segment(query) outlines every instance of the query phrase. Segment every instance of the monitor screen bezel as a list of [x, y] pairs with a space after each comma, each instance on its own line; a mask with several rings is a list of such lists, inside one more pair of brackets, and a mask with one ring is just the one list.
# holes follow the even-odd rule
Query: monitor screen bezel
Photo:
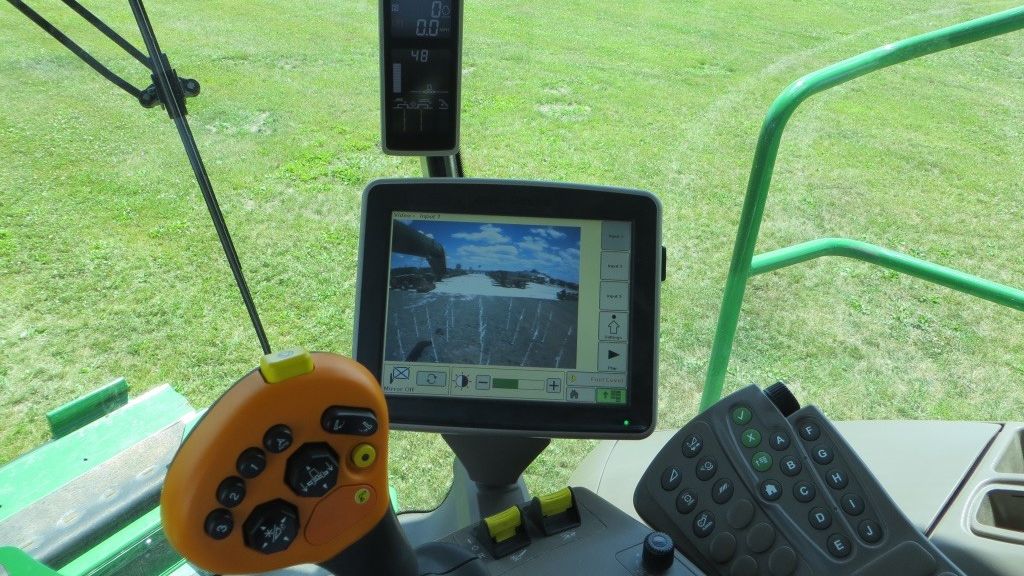
[[627, 406], [535, 401], [493, 400], [387, 395], [391, 425], [397, 429], [459, 433], [479, 432], [531, 436], [585, 438], [641, 438], [653, 432], [656, 418], [658, 315], [659, 286], [661, 278], [661, 205], [653, 194], [636, 190], [569, 184], [499, 180], [431, 178], [374, 181], [367, 186], [363, 199], [353, 356], [380, 380], [383, 361], [387, 290], [390, 268], [393, 212], [411, 212], [632, 222], [628, 366], [630, 400]]

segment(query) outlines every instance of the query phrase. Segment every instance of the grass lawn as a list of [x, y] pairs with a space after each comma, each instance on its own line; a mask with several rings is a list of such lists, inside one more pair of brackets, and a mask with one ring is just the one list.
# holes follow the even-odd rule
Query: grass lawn
[[[691, 418], [697, 405], [756, 135], [767, 105], [792, 79], [843, 58], [897, 39], [1013, 6], [1017, 1], [748, 0], [657, 0], [642, 3], [467, 1], [462, 135], [467, 173], [471, 176], [572, 181], [643, 188], [657, 193], [664, 203], [670, 279], [663, 285], [659, 426], [676, 428]], [[47, 440], [45, 412], [117, 376], [126, 376], [134, 394], [167, 382], [203, 407], [254, 365], [260, 352], [173, 128], [163, 111], [142, 109], [4, 3], [0, 8], [0, 378], [0, 464]], [[360, 192], [370, 178], [418, 175], [418, 160], [385, 157], [379, 151], [377, 2], [176, 0], [149, 5], [162, 45], [181, 74], [201, 80], [204, 94], [190, 103], [191, 120], [273, 344], [348, 352], [351, 344]], [[1024, 32], [887, 70], [810, 100], [795, 116], [783, 144], [760, 246], [762, 251], [818, 237], [837, 235], [867, 240], [1015, 286], [1024, 286]], [[835, 418], [1024, 419], [1024, 315], [861, 263], [827, 259], [759, 277], [751, 284], [726, 389], [783, 378]], [[428, 507], [446, 492], [452, 456], [435, 435], [395, 433], [391, 474], [406, 507]], [[146, 83], [140, 68], [52, 1], [32, 3], [137, 84]], [[550, 489], [564, 483], [592, 443], [558, 440], [528, 472], [531, 486]], [[125, 2], [94, 0], [87, 5], [135, 39]]]

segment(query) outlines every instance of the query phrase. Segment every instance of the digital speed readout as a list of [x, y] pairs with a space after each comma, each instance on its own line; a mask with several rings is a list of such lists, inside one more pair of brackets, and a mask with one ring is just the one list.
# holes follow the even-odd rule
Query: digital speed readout
[[461, 0], [386, 0], [381, 4], [382, 104], [382, 137], [384, 151], [389, 154], [410, 155], [447, 155], [458, 151], [459, 94], [461, 73]]
[[410, 39], [419, 38], [449, 39], [452, 35], [453, 13], [452, 0], [392, 0], [390, 4], [391, 8], [391, 34], [396, 38]]

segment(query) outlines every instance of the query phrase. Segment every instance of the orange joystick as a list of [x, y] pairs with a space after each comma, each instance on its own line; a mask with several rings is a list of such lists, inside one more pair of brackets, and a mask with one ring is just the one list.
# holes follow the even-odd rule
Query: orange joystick
[[[375, 574], [416, 575], [418, 564], [390, 508], [387, 481], [388, 412], [381, 387], [369, 371], [351, 359], [332, 354], [290, 349], [263, 357], [260, 367], [239, 380], [208, 410], [184, 442], [169, 468], [161, 499], [162, 519], [168, 540], [186, 559], [204, 570], [220, 574], [244, 574], [314, 563], [332, 570], [354, 567], [373, 570]], [[393, 550], [387, 554], [353, 554], [361, 547], [385, 544]]]

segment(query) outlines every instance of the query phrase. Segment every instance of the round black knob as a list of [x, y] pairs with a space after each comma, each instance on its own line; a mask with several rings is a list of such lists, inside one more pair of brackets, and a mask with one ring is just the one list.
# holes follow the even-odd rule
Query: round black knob
[[296, 495], [303, 497], [323, 497], [334, 488], [338, 481], [339, 475], [338, 455], [327, 443], [308, 443], [300, 446], [298, 450], [288, 458], [286, 469], [286, 482]]
[[281, 552], [287, 549], [296, 538], [299, 532], [299, 519], [297, 507], [280, 499], [257, 505], [244, 523], [243, 527], [244, 531], [243, 535], [246, 546], [261, 553], [270, 554]]
[[671, 537], [667, 534], [660, 532], [652, 532], [646, 536], [643, 547], [642, 562], [644, 568], [651, 572], [662, 572], [671, 567], [674, 560], [674, 543]]
[[777, 408], [785, 418], [801, 409], [799, 402], [788, 388], [784, 382], [780, 380], [774, 384], [764, 389], [764, 393]]

